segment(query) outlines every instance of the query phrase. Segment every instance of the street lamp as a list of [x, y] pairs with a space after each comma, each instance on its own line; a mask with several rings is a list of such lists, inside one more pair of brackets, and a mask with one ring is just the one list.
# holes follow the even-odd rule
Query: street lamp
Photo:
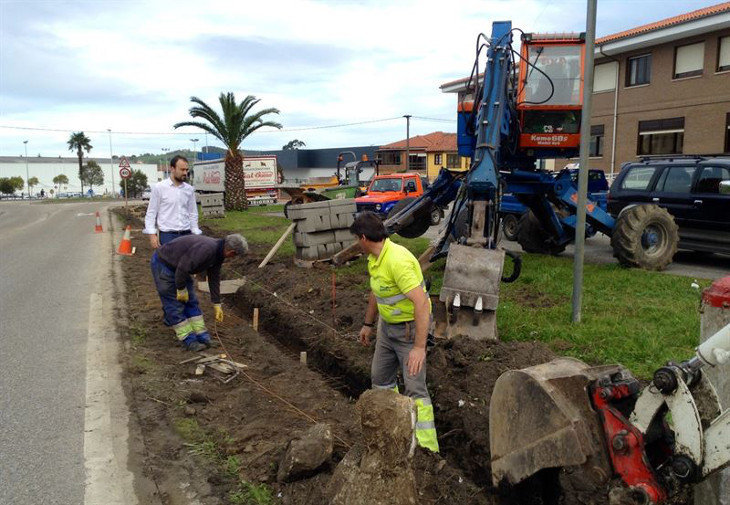
[[28, 140], [24, 140], [23, 143], [24, 143], [25, 153], [26, 176], [26, 182], [28, 189], [29, 201], [30, 203], [30, 189], [29, 180], [28, 161], [27, 146]]
[[195, 138], [194, 139], [190, 139], [190, 140], [193, 144], [193, 165], [194, 165], [197, 158], [196, 153], [196, 145], [199, 139]]
[[406, 172], [410, 171], [409, 170], [410, 146], [409, 148], [410, 136], [409, 129], [410, 125], [410, 121], [411, 115], [404, 115], [404, 116], [407, 120], [407, 129], [406, 150]]
[[116, 198], [116, 194], [114, 174], [113, 160], [112, 141], [111, 129], [109, 127], [107, 130], [109, 133], [110, 155], [110, 167], [112, 183], [112, 194], [113, 198]]
[[167, 157], [167, 152], [171, 151], [170, 150], [169, 148], [160, 148], [163, 152], [164, 162], [164, 170], [167, 178], [168, 176], [169, 178], [169, 169]]

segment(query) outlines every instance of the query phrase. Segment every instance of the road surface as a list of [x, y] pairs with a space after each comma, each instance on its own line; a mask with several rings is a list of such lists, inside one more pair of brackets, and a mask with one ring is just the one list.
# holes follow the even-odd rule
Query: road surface
[[[110, 220], [103, 205], [96, 203], [51, 204], [36, 202], [1, 202], [0, 207], [0, 322], [0, 504], [16, 505], [33, 504], [137, 504], [132, 488], [133, 479], [127, 468], [127, 411], [119, 377], [113, 307], [113, 238], [109, 229]], [[94, 234], [95, 210], [102, 210], [104, 233]]]

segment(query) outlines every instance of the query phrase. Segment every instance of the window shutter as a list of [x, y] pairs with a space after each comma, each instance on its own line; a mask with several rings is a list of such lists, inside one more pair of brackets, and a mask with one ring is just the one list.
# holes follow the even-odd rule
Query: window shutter
[[614, 61], [609, 63], [601, 64], [594, 66], [594, 84], [593, 91], [596, 92], [611, 90], [615, 89], [616, 76], [617, 70], [617, 65]]
[[676, 49], [675, 75], [678, 75], [690, 72], [700, 71], [703, 69], [704, 57], [704, 42], [678, 47]]

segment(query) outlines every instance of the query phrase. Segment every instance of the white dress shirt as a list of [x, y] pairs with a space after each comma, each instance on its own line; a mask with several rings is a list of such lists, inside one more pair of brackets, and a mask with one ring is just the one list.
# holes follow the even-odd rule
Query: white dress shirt
[[190, 230], [193, 234], [203, 234], [198, 225], [198, 215], [194, 190], [192, 186], [184, 182], [178, 186], [174, 185], [172, 179], [168, 178], [156, 184], [152, 190], [145, 218], [144, 234], [157, 234], [157, 227], [162, 232]]

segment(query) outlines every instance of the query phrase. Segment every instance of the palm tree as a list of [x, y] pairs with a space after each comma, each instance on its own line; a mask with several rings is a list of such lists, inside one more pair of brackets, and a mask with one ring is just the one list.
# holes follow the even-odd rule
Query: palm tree
[[70, 151], [76, 150], [78, 159], [79, 169], [78, 175], [81, 182], [81, 193], [84, 194], [84, 180], [83, 157], [83, 150], [85, 149], [88, 154], [92, 148], [89, 138], [85, 136], [84, 131], [80, 132], [72, 133], [67, 143]]
[[195, 121], [188, 121], [176, 123], [173, 127], [192, 126], [197, 127], [211, 134], [221, 141], [227, 148], [225, 159], [225, 187], [224, 204], [226, 210], [245, 210], [248, 204], [245, 194], [245, 185], [242, 156], [239, 150], [242, 141], [258, 129], [267, 126], [281, 129], [283, 125], [270, 121], [263, 121], [263, 117], [269, 114], [278, 114], [279, 110], [275, 108], [268, 108], [252, 113], [251, 109], [261, 101], [254, 96], [248, 95], [239, 105], [235, 99], [234, 92], [220, 93], [219, 100], [222, 111], [222, 117], [209, 106], [197, 97], [192, 96], [190, 101], [198, 105], [189, 108], [189, 114], [194, 118], [200, 118], [207, 122]]

